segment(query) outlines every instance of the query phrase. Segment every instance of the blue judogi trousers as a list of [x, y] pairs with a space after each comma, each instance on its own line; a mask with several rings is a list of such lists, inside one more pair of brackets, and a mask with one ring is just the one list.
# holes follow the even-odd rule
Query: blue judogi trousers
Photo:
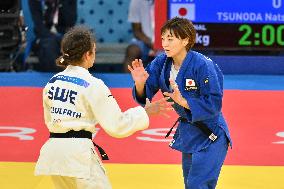
[[228, 147], [228, 142], [227, 138], [225, 134], [218, 136], [218, 139], [206, 148], [200, 151], [193, 153], [182, 153], [182, 165], [185, 189], [215, 189], [219, 175], [227, 153]]

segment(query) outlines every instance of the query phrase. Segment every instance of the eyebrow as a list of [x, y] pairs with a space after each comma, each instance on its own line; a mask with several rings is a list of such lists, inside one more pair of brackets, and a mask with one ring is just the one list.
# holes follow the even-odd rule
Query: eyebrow
[[175, 37], [173, 35], [169, 34], [167, 36], [163, 35], [160, 37]]

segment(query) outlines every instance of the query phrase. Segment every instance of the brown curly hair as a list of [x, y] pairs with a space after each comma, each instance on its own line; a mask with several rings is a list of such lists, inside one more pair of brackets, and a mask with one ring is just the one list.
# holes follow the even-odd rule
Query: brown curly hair
[[191, 21], [185, 18], [175, 17], [166, 22], [162, 27], [161, 30], [161, 35], [163, 35], [166, 31], [170, 31], [171, 34], [180, 39], [184, 39], [188, 38], [188, 43], [186, 47], [187, 52], [188, 51], [194, 46], [196, 38], [196, 31]]
[[68, 31], [63, 37], [61, 44], [61, 51], [62, 55], [58, 58], [56, 60], [56, 64], [61, 67], [66, 67], [69, 65], [78, 65], [78, 64], [82, 59], [83, 55], [87, 52], [93, 53], [93, 47], [95, 43], [95, 37], [94, 35], [88, 27], [81, 25], [77, 25], [79, 26], [75, 26]]

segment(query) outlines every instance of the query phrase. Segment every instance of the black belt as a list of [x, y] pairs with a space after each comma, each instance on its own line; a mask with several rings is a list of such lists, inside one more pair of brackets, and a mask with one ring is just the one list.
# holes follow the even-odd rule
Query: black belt
[[[83, 130], [77, 131], [72, 130], [65, 133], [50, 133], [50, 137], [48, 138], [87, 138], [92, 140], [92, 133], [88, 131]], [[102, 160], [109, 160], [108, 156], [105, 152], [100, 146], [93, 142], [94, 145], [98, 150], [101, 156]]]
[[[198, 121], [199, 122], [194, 122], [193, 125], [200, 129], [206, 136], [208, 136], [209, 139], [214, 142], [218, 137], [202, 122]], [[179, 117], [174, 124], [170, 129], [166, 135], [165, 138], [167, 138], [170, 134], [175, 126], [178, 122], [185, 122], [189, 123], [189, 122], [186, 118], [180, 117]]]

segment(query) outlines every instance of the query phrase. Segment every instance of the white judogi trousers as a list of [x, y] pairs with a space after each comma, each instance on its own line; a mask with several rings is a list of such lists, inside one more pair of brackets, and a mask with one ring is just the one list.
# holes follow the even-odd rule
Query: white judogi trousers
[[56, 189], [110, 189], [112, 188], [101, 161], [96, 152], [93, 144], [90, 139], [82, 138], [50, 138], [43, 146], [41, 149], [39, 158], [35, 168], [35, 175], [50, 175]]

